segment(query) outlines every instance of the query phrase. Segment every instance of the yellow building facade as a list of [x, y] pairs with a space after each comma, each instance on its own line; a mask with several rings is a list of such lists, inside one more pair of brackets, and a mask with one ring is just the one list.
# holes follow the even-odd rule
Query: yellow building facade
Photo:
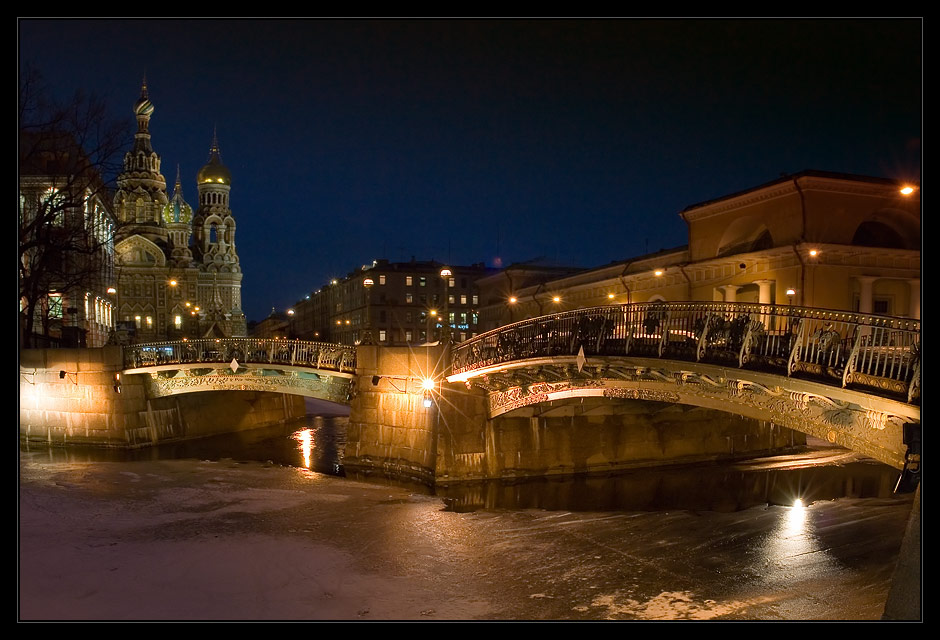
[[[920, 188], [889, 179], [807, 170], [751, 189], [687, 207], [679, 214], [688, 226], [688, 245], [557, 277], [547, 276], [512, 291], [484, 291], [481, 281], [481, 296], [492, 302], [480, 312], [488, 329], [544, 314], [603, 305], [660, 301], [712, 301], [786, 304], [920, 319]], [[491, 285], [505, 287], [505, 281], [493, 275]]]

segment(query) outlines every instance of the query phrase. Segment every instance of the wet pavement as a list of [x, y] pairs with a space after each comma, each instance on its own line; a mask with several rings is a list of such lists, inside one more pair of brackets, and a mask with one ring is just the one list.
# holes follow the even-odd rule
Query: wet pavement
[[[534, 490], [517, 485], [483, 485], [438, 497], [413, 487], [340, 477], [280, 463], [196, 458], [168, 459], [152, 451], [135, 460], [97, 461], [82, 456], [33, 448], [20, 454], [19, 615], [22, 620], [680, 620], [880, 620], [913, 498], [890, 494], [890, 476], [881, 465], [838, 450], [771, 458], [742, 465], [692, 471], [705, 489], [694, 495], [711, 496], [732, 476], [758, 479], [735, 490], [736, 500], [675, 501], [687, 486], [681, 473], [641, 474], [632, 481], [584, 477], [574, 489]], [[770, 486], [791, 487], [794, 479], [809, 504], [795, 506]], [[861, 467], [848, 482], [825, 477], [852, 464]], [[586, 502], [556, 499], [564, 493], [592, 497]], [[836, 484], [847, 497], [832, 496]], [[814, 476], [808, 467], [828, 470]]]

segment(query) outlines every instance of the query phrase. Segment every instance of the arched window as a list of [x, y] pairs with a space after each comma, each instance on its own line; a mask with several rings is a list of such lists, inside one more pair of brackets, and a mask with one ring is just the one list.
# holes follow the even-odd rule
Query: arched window
[[859, 225], [853, 237], [852, 244], [858, 246], [904, 249], [908, 248], [902, 237], [891, 227], [881, 222], [875, 221], [867, 221]]

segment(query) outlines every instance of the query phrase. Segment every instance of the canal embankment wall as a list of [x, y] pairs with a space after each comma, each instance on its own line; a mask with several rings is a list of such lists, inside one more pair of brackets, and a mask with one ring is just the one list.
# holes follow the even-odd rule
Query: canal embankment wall
[[304, 398], [281, 393], [228, 391], [184, 394], [160, 398], [148, 398], [145, 374], [122, 375], [123, 363], [120, 346], [88, 349], [23, 349], [19, 355], [19, 430], [21, 439], [58, 445], [75, 444], [116, 447], [140, 447], [178, 439], [194, 438], [255, 428], [303, 417], [305, 413]]
[[[803, 447], [806, 442], [804, 434], [766, 422], [707, 408], [638, 400], [612, 400], [602, 404], [585, 405], [578, 399], [552, 406], [550, 415], [538, 415], [538, 409], [527, 409], [528, 415], [505, 415], [489, 419], [485, 391], [443, 381], [446, 365], [444, 348], [437, 346], [414, 348], [360, 347], [343, 465], [354, 470], [370, 470], [440, 482], [606, 472], [641, 467], [743, 459]], [[421, 386], [424, 379], [434, 380], [429, 390]]]

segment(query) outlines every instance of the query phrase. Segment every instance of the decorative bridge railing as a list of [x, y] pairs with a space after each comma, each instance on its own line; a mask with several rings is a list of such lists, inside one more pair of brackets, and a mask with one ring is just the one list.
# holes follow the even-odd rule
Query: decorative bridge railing
[[495, 329], [453, 347], [453, 375], [466, 373], [521, 359], [576, 356], [583, 347], [584, 356], [630, 356], [685, 360], [760, 370], [790, 376], [806, 376], [832, 384], [863, 387], [883, 395], [905, 398], [908, 403], [920, 402], [920, 321], [812, 308], [741, 303], [661, 302], [590, 308], [531, 319]]
[[225, 338], [221, 339], [205, 339], [139, 344], [123, 347], [124, 367], [130, 369], [165, 365], [211, 363], [231, 363], [234, 359], [239, 365], [250, 364], [290, 365], [347, 373], [355, 373], [356, 363], [356, 350], [354, 346], [296, 340], [285, 340], [254, 338]]

